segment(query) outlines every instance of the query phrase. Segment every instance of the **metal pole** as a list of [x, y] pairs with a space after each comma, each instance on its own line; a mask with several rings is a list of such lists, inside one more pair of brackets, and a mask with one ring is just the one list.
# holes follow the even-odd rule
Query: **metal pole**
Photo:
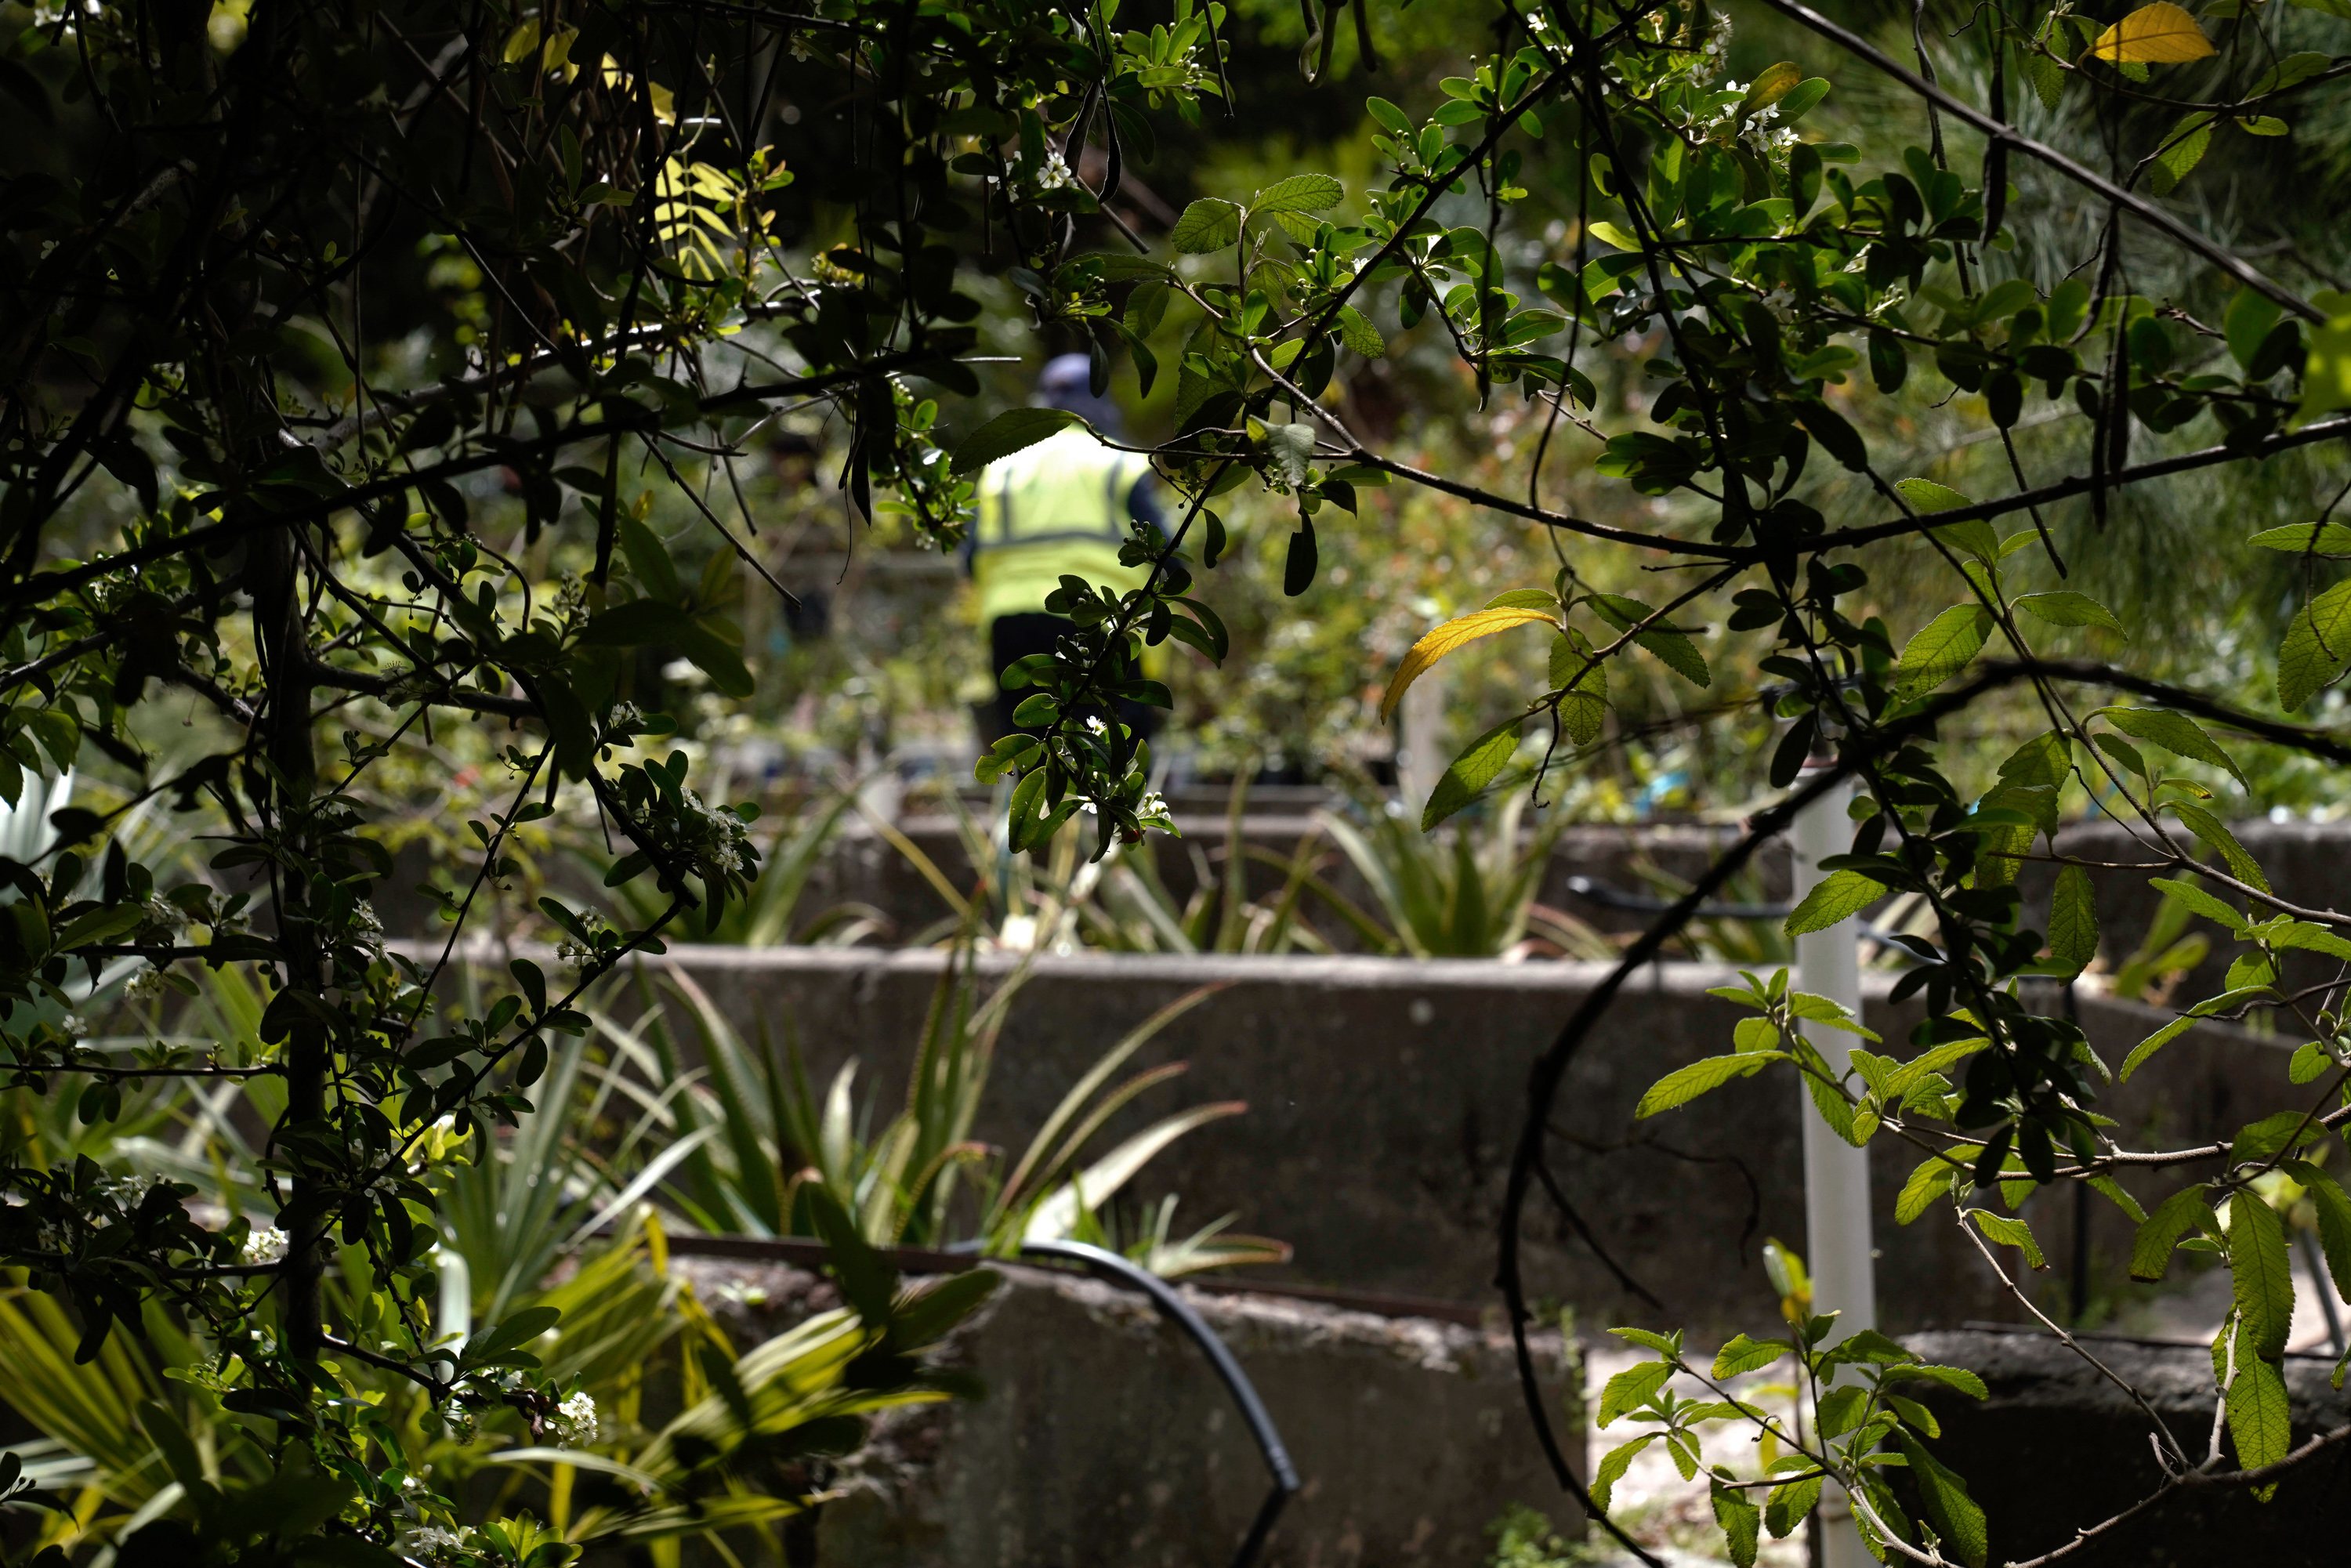
[[[1832, 1341], [1876, 1325], [1867, 1151], [1848, 1145], [1818, 1114], [1808, 1092], [1799, 1088], [1806, 1199], [1806, 1247], [1815, 1312], [1837, 1312]], [[1824, 930], [1797, 937], [1797, 988], [1838, 1001], [1857, 1015], [1861, 1010], [1856, 924], [1850, 918]], [[1826, 876], [1818, 862], [1851, 850], [1850, 785], [1832, 789], [1798, 814], [1793, 824], [1794, 896], [1799, 903]], [[1816, 1524], [1823, 1568], [1864, 1568], [1872, 1563], [1842, 1495], [1824, 1495]], [[1835, 1072], [1848, 1068], [1853, 1036], [1807, 1022], [1803, 1034]]]

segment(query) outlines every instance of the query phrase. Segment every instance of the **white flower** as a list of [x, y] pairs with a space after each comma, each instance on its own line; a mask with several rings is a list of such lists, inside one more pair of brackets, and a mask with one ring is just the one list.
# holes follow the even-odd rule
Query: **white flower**
[[1088, 716], [1085, 719], [1085, 727], [1090, 733], [1099, 737], [1108, 735], [1107, 727], [1103, 719], [1097, 716]]
[[1043, 165], [1035, 177], [1035, 184], [1040, 193], [1073, 186], [1077, 183], [1061, 153], [1048, 152]]
[[473, 1528], [462, 1525], [453, 1531], [435, 1526], [426, 1526], [413, 1532], [406, 1544], [410, 1556], [430, 1563], [455, 1563], [461, 1555], [471, 1554], [475, 1550]]
[[157, 1176], [139, 1176], [107, 1177], [94, 1184], [92, 1189], [93, 1196], [119, 1204], [124, 1210], [134, 1210], [140, 1207], [150, 1189], [163, 1178]]
[[277, 1227], [263, 1227], [251, 1230], [240, 1249], [242, 1260], [248, 1266], [264, 1266], [280, 1261], [286, 1255], [288, 1239], [287, 1232]]
[[571, 1394], [560, 1403], [549, 1427], [559, 1446], [574, 1447], [594, 1442], [599, 1431], [597, 1406], [592, 1397], [584, 1391]]

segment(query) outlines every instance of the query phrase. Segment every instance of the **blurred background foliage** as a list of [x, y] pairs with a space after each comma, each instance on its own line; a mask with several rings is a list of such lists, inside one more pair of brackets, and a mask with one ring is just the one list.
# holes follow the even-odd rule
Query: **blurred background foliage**
[[[751, 460], [683, 473], [705, 505], [746, 527], [761, 564], [798, 597], [786, 604], [741, 563], [716, 562], [694, 503], [651, 469], [634, 476], [645, 518], [691, 578], [707, 571], [729, 604], [758, 695], [735, 701], [674, 650], [640, 650], [622, 676], [629, 696], [679, 726], [646, 748], [713, 767], [709, 798], [757, 800], [771, 814], [761, 834], [791, 848], [810, 810], [847, 826], [862, 819], [834, 810], [844, 786], [880, 816], [945, 809], [977, 747], [972, 709], [992, 695], [959, 564], [929, 549], [886, 499], [872, 523], [858, 519], [838, 484], [848, 434], [821, 404], [775, 413], [742, 442]], [[1359, 516], [1323, 515], [1322, 573], [1298, 600], [1280, 591], [1289, 512], [1253, 487], [1227, 498], [1236, 543], [1202, 587], [1233, 633], [1221, 668], [1183, 654], [1165, 662], [1177, 711], [1155, 747], [1165, 781], [1334, 784], [1375, 811], [1396, 781], [1400, 733], [1377, 718], [1377, 695], [1404, 651], [1433, 623], [1571, 569], [1596, 589], [1641, 595], [1641, 566], [1414, 486], [1361, 490]], [[2252, 650], [2275, 644], [2305, 573], [2341, 570], [2245, 546], [2255, 528], [2316, 517], [2335, 499], [2337, 455], [2309, 447], [2254, 464], [2211, 467], [2117, 497], [2102, 519], [2078, 500], [2042, 513], [2073, 586], [2107, 602], [2126, 624], [2164, 628], [2134, 644], [2093, 627], [2052, 633], [2053, 651], [2105, 659], [2256, 707], [2270, 700]], [[1199, 195], [1239, 196], [1303, 167], [1339, 174], [1355, 204], [1376, 176], [1364, 99], [1376, 94], [1420, 113], [1492, 43], [1493, 10], [1481, 0], [1425, 0], [1373, 13], [1375, 72], [1343, 19], [1324, 76], [1301, 83], [1304, 22], [1288, 0], [1238, 0], [1228, 25], [1234, 112], [1164, 124], [1149, 160], [1130, 159], [1115, 218], [1155, 246], [1185, 204]], [[1719, 678], [1706, 692], [1673, 683], [1655, 663], [1619, 664], [1608, 732], [1552, 776], [1537, 820], [1737, 819], [1761, 797], [1773, 720], [1728, 673], [1750, 667], [1719, 603], [1686, 615]], [[1384, 359], [1356, 364], [1332, 388], [1351, 424], [1405, 461], [1470, 484], [1523, 491], [1535, 454], [1543, 501], [1604, 518], [1642, 507], [1665, 522], [1676, 501], [1641, 499], [1592, 472], [1596, 443], [1503, 387], [1483, 406], [1433, 319], [1393, 336]], [[2280, 138], [2225, 137], [2166, 201], [2299, 288], [2341, 286], [2351, 268], [2340, 213], [2351, 183], [2351, 110], [2330, 99]], [[461, 900], [474, 874], [467, 823], [509, 788], [491, 727], [445, 727], [371, 768], [363, 785], [389, 843]], [[1921, 361], [1896, 395], [1831, 386], [1830, 396], [1900, 472], [1980, 495], [2015, 483], [1980, 402]], [[482, 274], [462, 252], [423, 242], [415, 267], [374, 268], [371, 308], [413, 324], [378, 374], [412, 382], [455, 367], [486, 310]], [[1430, 747], [1447, 755], [1544, 685], [1545, 639], [1503, 635], [1449, 658]], [[543, 933], [531, 906], [539, 888], [610, 858], [596, 822], [556, 817], [517, 834], [507, 873], [484, 890], [493, 934]], [[2046, 288], [2089, 251], [2097, 215], [2029, 161], [2016, 160], [2009, 256]], [[958, 415], [973, 423], [1023, 400], [1042, 354], [1080, 345], [1035, 333], [1020, 292], [1001, 270], [979, 279], [983, 397]], [[1807, 132], [1889, 147], [1935, 135], [1917, 100], [1856, 66], [1840, 64]], [[466, 504], [537, 591], [560, 595], [585, 566], [576, 529], [526, 539], [521, 498], [496, 471], [464, 483]], [[1532, 298], [1537, 269], [1573, 253], [1573, 182], [1548, 173], [1534, 144], [1504, 255], [1514, 286]], [[2215, 329], [2226, 300], [2153, 251], [2125, 265], [2129, 287], [2175, 303], [2163, 327], [2181, 364], [2226, 356]], [[1905, 636], [1942, 606], [1926, 547], [1906, 539], [1861, 552], [1872, 581], [1855, 606]], [[2318, 765], [2241, 744], [2252, 789], [2222, 793], [2235, 813], [2338, 811]], [[2035, 723], [2022, 694], [1974, 706], [1948, 736], [1955, 780], [1975, 786]], [[1742, 82], [1780, 58], [1827, 68], [1826, 47], [1767, 11], [1728, 5], [1729, 78]], [[1646, 428], [1642, 365], [1658, 345], [1630, 340], [1586, 350], [1602, 432]], [[2081, 461], [2083, 416], [2033, 392], [2015, 435], [2023, 476], [2045, 483]], [[846, 229], [819, 179], [778, 193], [778, 227], [813, 268]], [[2015, 83], [2009, 96], [2024, 129], [2095, 162], [2105, 136], [2077, 94], [2052, 110]], [[165, 765], [218, 741], [216, 716], [192, 699], [173, 723], [153, 704], [140, 737]], [[768, 912], [737, 912], [728, 940], [864, 939], [877, 928]], [[1913, 50], [1907, 7], [1847, 2], [1825, 9], [1903, 59]], [[1806, 489], [1834, 524], [1881, 512], [1858, 478], [1818, 463]], [[1113, 379], [1138, 442], [1173, 431], [1173, 369], [1139, 402], [1129, 375]], [[1946, 76], [1989, 73], [1983, 30], [1965, 23], [1934, 41]], [[2327, 49], [2345, 24], [2307, 9], [2275, 17], [2283, 44]], [[2166, 434], [2134, 429], [2134, 458], [2212, 444], [2220, 434], [2203, 418]], [[714, 381], [780, 350], [757, 322], [714, 353]], [[820, 74], [788, 62], [775, 112], [800, 129]], [[122, 522], [120, 493], [93, 486], [78, 524], [93, 542]], [[1195, 320], [1179, 300], [1152, 339], [1163, 367], [1176, 363]], [[354, 702], [343, 719], [354, 745], [384, 738], [389, 710]], [[1081, 245], [1132, 249], [1112, 221], [1091, 217]], [[1973, 166], [1980, 139], [1943, 124], [1955, 165]], [[2022, 590], [2058, 585], [2047, 556], [2020, 567]], [[2341, 717], [2343, 696], [2316, 698], [2318, 723]], [[787, 876], [775, 898], [789, 914], [800, 888]]]

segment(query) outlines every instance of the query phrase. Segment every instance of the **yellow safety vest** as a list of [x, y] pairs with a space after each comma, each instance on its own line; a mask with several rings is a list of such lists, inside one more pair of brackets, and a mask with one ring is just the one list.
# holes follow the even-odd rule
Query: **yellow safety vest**
[[1084, 429], [1071, 428], [990, 465], [980, 476], [972, 570], [979, 599], [978, 618], [983, 627], [1004, 615], [1041, 612], [1064, 573], [1123, 592], [1143, 585], [1148, 569], [1123, 567], [1117, 560], [1121, 545], [1130, 535], [1128, 497], [1149, 465], [1142, 456], [1104, 448]]

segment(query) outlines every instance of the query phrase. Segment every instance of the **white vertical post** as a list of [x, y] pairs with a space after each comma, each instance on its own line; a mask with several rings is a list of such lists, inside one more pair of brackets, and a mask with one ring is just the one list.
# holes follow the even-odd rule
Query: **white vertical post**
[[[1815, 1312], [1838, 1312], [1832, 1340], [1876, 1325], [1867, 1150], [1853, 1148], [1824, 1123], [1805, 1090], [1799, 1086], [1806, 1201], [1806, 1253]], [[1797, 937], [1797, 988], [1837, 1001], [1858, 1017], [1861, 1002], [1855, 921], [1850, 917], [1827, 929]], [[1832, 788], [1796, 816], [1792, 836], [1794, 898], [1799, 902], [1823, 879], [1820, 861], [1851, 851], [1853, 835], [1847, 807], [1853, 791], [1849, 783]], [[1870, 1562], [1841, 1495], [1824, 1496], [1817, 1527], [1822, 1535], [1823, 1568], [1862, 1568]], [[1834, 1072], [1848, 1068], [1853, 1035], [1807, 1022], [1802, 1031]], [[1813, 775], [1808, 766], [1799, 782]]]
[[1441, 664], [1426, 671], [1405, 694], [1399, 706], [1398, 791], [1408, 820], [1416, 822], [1451, 759], [1447, 745], [1450, 668]]

